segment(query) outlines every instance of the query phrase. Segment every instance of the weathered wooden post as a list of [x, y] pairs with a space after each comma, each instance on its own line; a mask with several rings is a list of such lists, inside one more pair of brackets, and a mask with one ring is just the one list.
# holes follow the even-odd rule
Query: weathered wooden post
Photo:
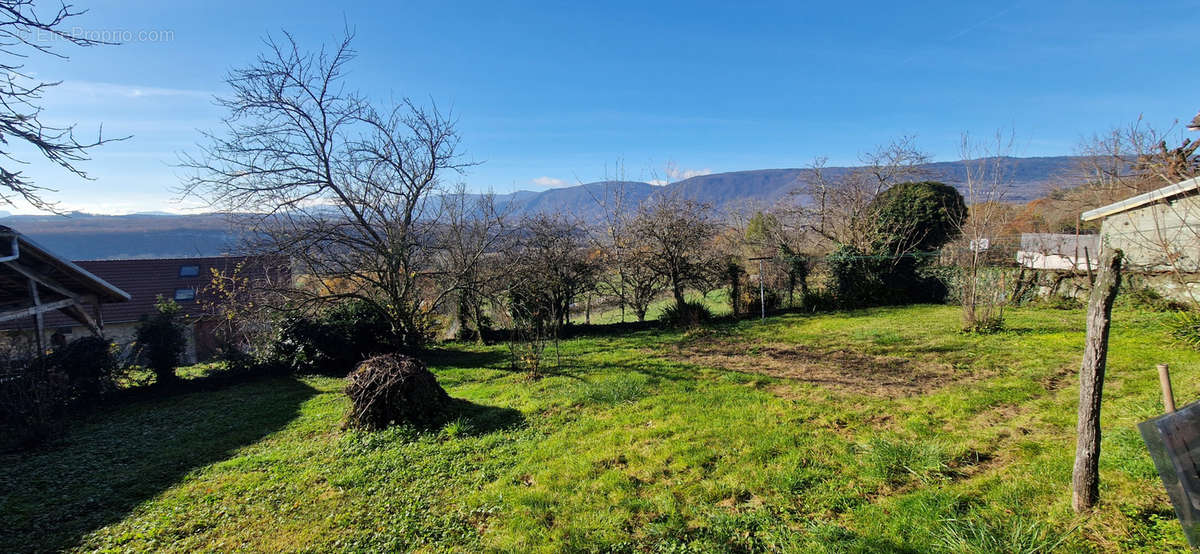
[[1101, 436], [1100, 425], [1100, 411], [1112, 307], [1119, 287], [1123, 252], [1115, 249], [1102, 256], [1097, 281], [1089, 296], [1084, 356], [1080, 371], [1080, 390], [1077, 431], [1077, 447], [1072, 480], [1073, 494], [1072, 503], [1076, 513], [1090, 510], [1097, 503], [1099, 482], [1098, 469]]
[[1200, 402], [1192, 402], [1176, 411], [1168, 364], [1157, 364], [1165, 414], [1139, 423], [1138, 429], [1145, 443], [1186, 537], [1194, 551], [1200, 551], [1200, 450], [1196, 446], [1200, 441]]
[[1168, 364], [1158, 364], [1157, 367], [1163, 398], [1164, 408], [1164, 412], [1170, 414], [1176, 411], [1173, 392], [1170, 380]]

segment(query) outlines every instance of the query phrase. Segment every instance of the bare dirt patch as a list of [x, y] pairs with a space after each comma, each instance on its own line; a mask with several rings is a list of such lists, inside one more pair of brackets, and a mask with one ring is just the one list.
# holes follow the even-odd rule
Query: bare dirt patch
[[1039, 381], [1048, 392], [1053, 392], [1072, 384], [1076, 370], [1070, 366], [1063, 366], [1052, 374]]
[[802, 345], [762, 342], [740, 342], [705, 336], [703, 339], [685, 342], [654, 353], [672, 360], [743, 373], [758, 374], [790, 380], [817, 384], [835, 389], [886, 397], [910, 396], [933, 390], [971, 375], [955, 369], [951, 364], [925, 360], [917, 360], [892, 356], [880, 356], [844, 349], [826, 350]]

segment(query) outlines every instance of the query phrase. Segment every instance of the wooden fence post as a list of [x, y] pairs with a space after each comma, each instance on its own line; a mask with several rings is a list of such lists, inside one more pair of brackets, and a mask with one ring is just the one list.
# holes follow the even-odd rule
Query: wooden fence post
[[1163, 398], [1164, 408], [1164, 413], [1172, 413], [1176, 411], [1171, 383], [1169, 373], [1169, 365], [1165, 364], [1158, 364], [1157, 367]]
[[1080, 390], [1077, 431], [1077, 447], [1072, 480], [1073, 495], [1072, 503], [1076, 513], [1090, 510], [1097, 503], [1099, 482], [1098, 469], [1101, 436], [1100, 423], [1100, 411], [1112, 306], [1119, 287], [1123, 254], [1119, 249], [1102, 256], [1097, 281], [1090, 294], [1088, 308], [1084, 357], [1080, 371]]

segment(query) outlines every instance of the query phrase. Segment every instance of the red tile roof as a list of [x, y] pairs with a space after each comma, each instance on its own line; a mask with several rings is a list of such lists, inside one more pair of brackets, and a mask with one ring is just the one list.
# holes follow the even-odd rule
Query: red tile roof
[[[104, 324], [133, 322], [154, 312], [154, 306], [160, 296], [168, 299], [175, 298], [176, 290], [187, 289], [195, 291], [196, 299], [188, 301], [182, 300], [177, 301], [185, 314], [192, 316], [203, 315], [202, 290], [211, 283], [213, 269], [224, 272], [232, 271], [239, 263], [245, 262], [241, 275], [252, 280], [266, 278], [270, 265], [263, 262], [264, 258], [247, 256], [146, 259], [85, 261], [74, 262], [80, 267], [126, 292], [132, 297], [129, 301], [120, 303], [105, 303], [102, 307]], [[72, 320], [56, 313], [47, 315], [46, 328], [74, 325]], [[196, 276], [181, 276], [181, 269], [185, 266], [199, 266]], [[29, 322], [19, 321], [20, 327], [27, 327]], [[274, 273], [277, 277], [280, 271], [277, 263]]]

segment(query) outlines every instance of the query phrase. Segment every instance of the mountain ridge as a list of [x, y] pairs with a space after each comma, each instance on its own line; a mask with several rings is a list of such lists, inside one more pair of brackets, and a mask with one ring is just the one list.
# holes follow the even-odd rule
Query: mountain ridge
[[[157, 210], [126, 215], [105, 215], [74, 212], [69, 216], [45, 215], [0, 215], [0, 223], [24, 233], [53, 251], [72, 260], [165, 257], [211, 256], [234, 252], [238, 238], [225, 215], [217, 213], [172, 214]], [[510, 208], [513, 215], [518, 217], [543, 212], [565, 213], [593, 223], [603, 216], [598, 201], [610, 187], [619, 185], [629, 206], [662, 192], [678, 193], [685, 197], [708, 203], [721, 210], [768, 206], [783, 199], [813, 172], [808, 168], [777, 168], [735, 171], [695, 176], [665, 185], [657, 185], [640, 181], [602, 181], [536, 191], [521, 190], [494, 195], [497, 202]], [[1011, 185], [1006, 201], [1025, 203], [1043, 196], [1051, 186], [1066, 181], [1081, 158], [1072, 156], [1048, 156], [1024, 158], [1003, 158], [1012, 162], [1008, 181]], [[932, 162], [923, 166], [929, 173], [928, 178], [961, 187], [965, 180], [966, 162]], [[827, 175], [834, 176], [854, 170], [854, 166], [823, 168]]]

